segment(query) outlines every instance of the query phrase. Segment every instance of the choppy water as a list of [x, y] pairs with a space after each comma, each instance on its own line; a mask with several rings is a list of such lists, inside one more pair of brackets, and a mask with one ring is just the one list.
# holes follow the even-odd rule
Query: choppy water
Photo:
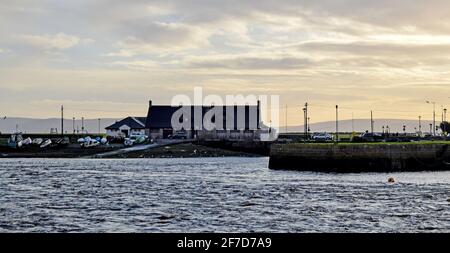
[[[56, 159], [0, 159], [0, 232], [247, 232], [450, 232], [450, 172], [399, 173], [387, 174], [328, 174], [288, 171], [272, 171], [267, 168], [268, 158], [196, 158], [192, 159], [96, 160]], [[388, 184], [386, 179], [393, 175], [398, 182], [394, 184]]]

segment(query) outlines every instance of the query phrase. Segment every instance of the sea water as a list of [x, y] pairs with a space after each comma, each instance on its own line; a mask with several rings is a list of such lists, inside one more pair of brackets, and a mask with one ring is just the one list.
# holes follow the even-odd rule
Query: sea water
[[[82, 159], [0, 159], [0, 232], [450, 232], [450, 172], [338, 174], [290, 171], [274, 171], [267, 168], [268, 158], [232, 158], [142, 159], [118, 159], [104, 160]], [[388, 183], [388, 177], [395, 177], [396, 183]]]

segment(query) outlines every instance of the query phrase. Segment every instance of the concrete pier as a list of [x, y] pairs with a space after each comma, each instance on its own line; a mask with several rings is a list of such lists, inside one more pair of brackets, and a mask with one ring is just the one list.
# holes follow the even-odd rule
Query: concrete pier
[[410, 143], [302, 143], [280, 144], [273, 144], [271, 148], [269, 166], [270, 169], [290, 169], [308, 171], [349, 172], [380, 172], [403, 171], [427, 171], [450, 170], [450, 154], [449, 143], [445, 142], [412, 142]]

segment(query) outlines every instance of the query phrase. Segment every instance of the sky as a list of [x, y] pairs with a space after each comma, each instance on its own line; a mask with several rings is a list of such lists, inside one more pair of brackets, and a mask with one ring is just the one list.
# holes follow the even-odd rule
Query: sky
[[205, 94], [232, 95], [280, 95], [280, 125], [300, 125], [303, 120], [302, 104], [309, 102], [311, 122], [334, 120], [336, 103], [340, 105], [339, 118], [369, 118], [371, 109], [377, 118], [422, 119], [431, 119], [433, 106], [425, 100], [436, 102], [437, 119], [441, 119], [442, 111], [450, 102], [450, 1], [440, 0], [296, 0], [260, 0], [256, 1], [232, 0], [164, 0], [144, 1], [98, 0], [54, 1], [0, 0], [0, 115], [41, 118], [59, 117], [59, 107], [64, 104], [66, 116], [93, 118], [105, 117], [145, 116], [149, 99], [155, 104], [169, 104], [173, 95], [181, 94], [193, 95], [193, 87], [203, 87]]

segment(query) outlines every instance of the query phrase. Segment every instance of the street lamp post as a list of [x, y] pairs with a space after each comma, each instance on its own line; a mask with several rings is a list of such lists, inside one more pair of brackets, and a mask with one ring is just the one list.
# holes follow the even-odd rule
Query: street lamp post
[[75, 130], [76, 132], [75, 127], [75, 117], [72, 118], [73, 131], [73, 135], [75, 135]]
[[433, 104], [433, 121], [432, 128], [434, 130], [429, 132], [431, 133], [432, 131], [433, 136], [436, 136], [436, 102], [432, 101], [426, 101], [426, 103], [431, 104]]
[[306, 108], [303, 108], [304, 116], [304, 138], [306, 141], [307, 137], [307, 119], [306, 112]]
[[306, 101], [304, 108], [302, 108], [302, 109], [304, 113], [304, 136], [305, 140], [308, 140], [309, 138], [309, 125], [308, 108], [308, 104]]
[[444, 119], [445, 123], [447, 121], [446, 118], [447, 110], [448, 109], [444, 108]]
[[444, 108], [444, 112], [443, 123], [443, 130], [445, 135], [447, 134], [446, 130], [447, 130], [446, 128], [447, 122], [446, 118], [447, 110], [448, 109]]

